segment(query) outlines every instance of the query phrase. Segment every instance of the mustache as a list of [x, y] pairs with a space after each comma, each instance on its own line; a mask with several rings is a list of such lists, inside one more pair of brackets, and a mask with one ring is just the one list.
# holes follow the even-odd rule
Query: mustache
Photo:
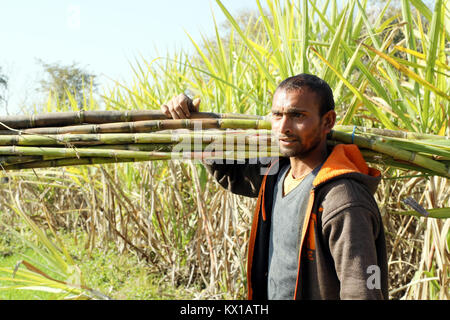
[[275, 137], [279, 140], [285, 140], [285, 139], [301, 141], [301, 140], [298, 136], [292, 135], [279, 134], [275, 134]]

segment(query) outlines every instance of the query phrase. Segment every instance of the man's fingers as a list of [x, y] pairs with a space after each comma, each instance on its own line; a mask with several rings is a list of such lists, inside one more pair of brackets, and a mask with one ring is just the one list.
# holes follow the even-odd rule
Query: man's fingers
[[176, 113], [176, 109], [174, 105], [174, 101], [172, 100], [170, 101], [169, 101], [168, 105], [168, 109], [170, 113], [171, 118], [175, 119], [179, 119], [180, 118], [177, 112]]
[[187, 117], [184, 112], [182, 108], [179, 106], [180, 107], [175, 107], [173, 112], [177, 114], [177, 118], [175, 119], [186, 119]]
[[180, 118], [189, 118], [190, 116], [189, 108], [189, 104], [191, 104], [191, 99], [184, 94], [179, 94], [175, 99], [176, 103], [175, 103], [174, 107]]
[[168, 103], [161, 106], [161, 110], [167, 117], [175, 119], [185, 119], [191, 117], [191, 112], [198, 112], [200, 103], [200, 99], [198, 98], [193, 101], [189, 97], [184, 94], [181, 94], [171, 99]]
[[201, 99], [199, 98], [197, 98], [193, 100], [192, 105], [193, 109], [191, 110], [194, 112], [199, 112], [199, 108], [201, 101]]
[[182, 100], [179, 105], [178, 112], [184, 114], [185, 118], [190, 118], [190, 113], [188, 105], [190, 101], [186, 100]]
[[161, 110], [166, 116], [170, 118], [171, 116], [171, 114], [167, 105], [165, 104], [161, 106]]
[[173, 103], [174, 102], [170, 101], [166, 104], [163, 104], [160, 109], [169, 119], [174, 118], [172, 119], [177, 119], [178, 117], [177, 113], [174, 111], [173, 107]]

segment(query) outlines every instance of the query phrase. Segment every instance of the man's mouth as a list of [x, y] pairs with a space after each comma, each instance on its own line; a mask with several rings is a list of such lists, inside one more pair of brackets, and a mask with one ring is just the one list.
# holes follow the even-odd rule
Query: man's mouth
[[298, 142], [298, 140], [294, 138], [279, 138], [279, 141], [280, 145], [287, 146], [289, 146], [297, 142]]

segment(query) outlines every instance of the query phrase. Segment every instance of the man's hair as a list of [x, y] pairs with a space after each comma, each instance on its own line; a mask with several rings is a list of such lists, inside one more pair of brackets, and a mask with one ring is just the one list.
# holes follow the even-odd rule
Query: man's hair
[[332, 89], [330, 87], [325, 81], [318, 77], [314, 75], [302, 73], [295, 76], [290, 77], [281, 82], [277, 87], [276, 91], [282, 89], [287, 91], [291, 91], [300, 89], [303, 87], [308, 87], [312, 91], [316, 93], [320, 100], [319, 102], [320, 104], [319, 115], [322, 116], [330, 110], [334, 110], [335, 106]]

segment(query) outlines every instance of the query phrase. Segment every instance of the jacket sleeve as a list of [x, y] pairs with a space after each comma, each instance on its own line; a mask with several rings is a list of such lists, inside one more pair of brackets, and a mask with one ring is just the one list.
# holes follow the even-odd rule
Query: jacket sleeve
[[204, 161], [203, 164], [209, 172], [222, 187], [235, 194], [251, 197], [257, 197], [266, 169], [269, 165], [270, 159], [268, 158], [262, 161], [251, 159], [247, 159], [244, 163], [234, 162], [221, 164], [216, 161], [211, 163]]
[[334, 213], [332, 217], [322, 226], [325, 239], [328, 243], [332, 257], [334, 261], [336, 273], [340, 283], [340, 299], [388, 299], [383, 296], [381, 276], [384, 276], [380, 270], [376, 245], [376, 239], [382, 226], [379, 220], [379, 216], [373, 210], [361, 205], [346, 208]]

